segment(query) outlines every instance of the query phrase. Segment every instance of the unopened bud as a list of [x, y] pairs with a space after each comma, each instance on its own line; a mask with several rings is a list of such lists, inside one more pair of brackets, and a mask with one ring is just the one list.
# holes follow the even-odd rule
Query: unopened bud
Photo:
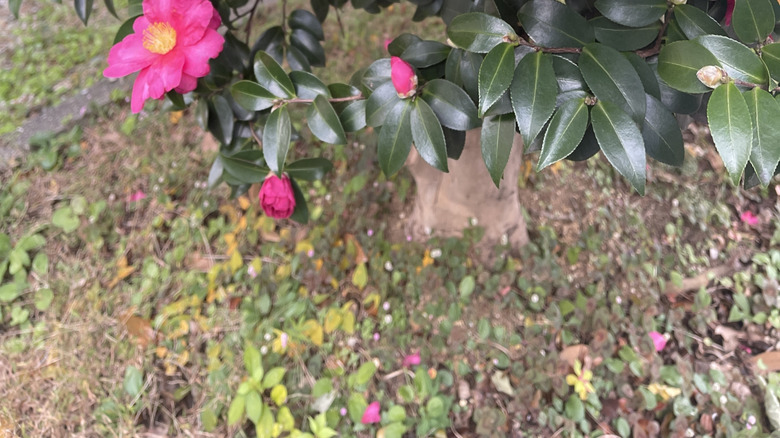
[[417, 77], [411, 65], [399, 57], [391, 57], [391, 79], [394, 86], [399, 97], [406, 98], [413, 96], [416, 92], [418, 81]]
[[726, 82], [728, 76], [726, 72], [722, 68], [715, 66], [709, 65], [711, 66], [705, 66], [698, 70], [697, 75], [698, 79], [705, 85], [711, 88], [715, 88], [722, 84]]

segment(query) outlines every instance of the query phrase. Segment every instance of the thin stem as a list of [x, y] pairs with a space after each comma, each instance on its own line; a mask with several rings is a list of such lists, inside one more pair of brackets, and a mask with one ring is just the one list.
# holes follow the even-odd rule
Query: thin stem
[[245, 28], [246, 37], [245, 38], [245, 42], [248, 46], [249, 45], [249, 41], [250, 39], [253, 21], [253, 19], [256, 9], [261, 2], [260, 0], [256, 0], [250, 12], [248, 21]]
[[[767, 89], [767, 86], [744, 81], [739, 79], [733, 78], [731, 78], [735, 85], [740, 86], [751, 88], [761, 88], [765, 90]], [[776, 91], [779, 87], [771, 91]]]
[[252, 135], [252, 136], [257, 143], [260, 149], [262, 150], [263, 146], [263, 144], [262, 140], [258, 137], [255, 131], [254, 124], [253, 122], [249, 122], [250, 131]]
[[[338, 98], [329, 98], [328, 101], [332, 103], [342, 102], [346, 102], [360, 100], [366, 97], [361, 94], [346, 97]], [[284, 103], [312, 103], [315, 99], [306, 99], [294, 98], [292, 99], [285, 99], [281, 101]]]
[[650, 49], [637, 51], [636, 54], [643, 58], [647, 58], [654, 55], [658, 54], [660, 50], [663, 40], [664, 35], [671, 17], [673, 9], [672, 8], [668, 8], [665, 14], [662, 24], [661, 28], [657, 37], [655, 43]]
[[524, 39], [520, 38], [518, 41], [519, 44], [525, 46], [532, 48], [535, 50], [544, 52], [545, 53], [572, 53], [577, 54], [581, 53], [581, 48], [554, 48], [542, 47], [528, 41]]
[[287, 0], [283, 0], [282, 3], [282, 22], [281, 26], [283, 35], [286, 35], [287, 28], [286, 27], [287, 13], [286, 15]]
[[337, 20], [342, 38], [345, 38], [345, 32], [340, 13], [340, 8], [336, 7], [338, 8], [335, 8]]

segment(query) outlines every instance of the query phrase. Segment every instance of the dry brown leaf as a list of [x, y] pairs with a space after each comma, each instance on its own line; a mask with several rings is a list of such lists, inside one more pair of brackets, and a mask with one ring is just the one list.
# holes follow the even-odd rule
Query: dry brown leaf
[[114, 288], [119, 282], [133, 273], [137, 269], [133, 266], [128, 266], [128, 262], [126, 257], [122, 256], [117, 262], [117, 273], [115, 277], [109, 282], [108, 287], [110, 289]]
[[[753, 367], [755, 371], [767, 371], [769, 372], [780, 371], [780, 351], [767, 351], [751, 358], [750, 361], [751, 366]], [[761, 367], [759, 367], [759, 361], [762, 363]]]
[[723, 337], [723, 346], [725, 351], [728, 352], [734, 351], [739, 345], [739, 341], [745, 339], [746, 335], [745, 333], [722, 325], [718, 325], [714, 330], [714, 333]]
[[368, 262], [368, 259], [362, 247], [354, 235], [347, 233], [349, 234], [345, 234], [344, 240], [349, 244], [354, 245], [355, 251], [354, 261], [356, 265]]
[[583, 362], [588, 353], [588, 349], [587, 345], [581, 344], [576, 344], [564, 348], [559, 355], [559, 359], [567, 363], [573, 368], [576, 360], [580, 360], [581, 364]]
[[151, 326], [150, 321], [137, 315], [133, 315], [128, 312], [120, 318], [127, 331], [136, 342], [143, 347], [146, 347], [155, 337], [155, 333]]
[[185, 257], [185, 265], [187, 270], [203, 272], [209, 272], [213, 264], [212, 260], [203, 256], [200, 252], [194, 252]]

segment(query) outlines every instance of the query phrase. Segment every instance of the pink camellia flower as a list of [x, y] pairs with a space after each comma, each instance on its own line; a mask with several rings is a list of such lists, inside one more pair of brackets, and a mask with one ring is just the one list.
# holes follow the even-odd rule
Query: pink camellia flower
[[132, 194], [128, 197], [128, 201], [131, 202], [136, 202], [146, 198], [146, 194], [141, 190], [138, 190]]
[[748, 225], [753, 226], [758, 225], [759, 220], [757, 216], [756, 216], [750, 211], [744, 211], [740, 216], [741, 221], [747, 224]]
[[732, 15], [734, 10], [735, 4], [735, 0], [727, 0], [727, 11], [725, 17], [725, 23], [727, 26], [731, 24]]
[[139, 72], [134, 83], [131, 101], [132, 113], [139, 113], [148, 98], [161, 99], [167, 91], [175, 90], [180, 93], [186, 93], [196, 89], [198, 78], [208, 75], [210, 68], [208, 62], [222, 51], [224, 39], [216, 30], [222, 22], [209, 0], [143, 0], [143, 14], [133, 22], [134, 33], [127, 36], [109, 51], [108, 66], [104, 71], [104, 76], [114, 78], [125, 76], [135, 72]]
[[380, 402], [376, 401], [368, 405], [363, 414], [361, 421], [362, 424], [368, 424], [377, 423], [381, 420], [380, 413]]
[[658, 352], [662, 351], [665, 347], [667, 343], [666, 337], [662, 334], [656, 331], [651, 331], [649, 335], [653, 342], [656, 350]]
[[295, 209], [296, 203], [291, 182], [287, 175], [283, 174], [281, 178], [272, 173], [270, 173], [263, 182], [259, 194], [259, 201], [263, 210], [267, 216], [278, 219], [287, 218], [291, 216]]
[[416, 352], [405, 356], [403, 360], [403, 367], [407, 368], [413, 366], [419, 365], [421, 362], [420, 352]]
[[413, 96], [415, 94], [418, 81], [416, 75], [412, 66], [402, 59], [394, 56], [395, 57], [391, 57], [391, 79], [399, 97], [406, 98]]

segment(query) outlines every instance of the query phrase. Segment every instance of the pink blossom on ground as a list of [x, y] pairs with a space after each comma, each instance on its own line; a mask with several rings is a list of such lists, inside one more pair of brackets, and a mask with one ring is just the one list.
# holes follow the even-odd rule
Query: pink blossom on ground
[[753, 226], [758, 225], [759, 221], [758, 217], [754, 215], [751, 211], [744, 211], [740, 216], [741, 221], [747, 224], [748, 225]]
[[399, 57], [392, 56], [391, 59], [391, 79], [394, 86], [399, 97], [403, 98], [407, 98], [415, 94], [417, 86], [417, 77], [411, 65]]
[[182, 93], [193, 91], [197, 85], [197, 79], [206, 75], [210, 72], [209, 60], [216, 57], [223, 50], [224, 38], [216, 30], [222, 21], [209, 0], [144, 0], [142, 4], [144, 14], [136, 19], [133, 24], [134, 33], [127, 36], [109, 51], [108, 64], [103, 76], [115, 78], [139, 72], [134, 83], [131, 101], [132, 113], [139, 113], [147, 99], [159, 99], [172, 90]]
[[421, 362], [420, 352], [416, 352], [405, 356], [403, 360], [403, 367], [407, 368], [413, 366], [419, 365]]
[[363, 414], [361, 421], [362, 424], [368, 424], [377, 423], [381, 420], [380, 413], [380, 404], [377, 400], [368, 405]]
[[380, 337], [380, 334], [377, 332], [376, 331], [373, 335], [373, 340], [375, 341], [379, 341]]
[[283, 332], [280, 336], [280, 344], [282, 348], [286, 348], [287, 346], [289, 337], [288, 334]]
[[665, 347], [667, 343], [666, 337], [662, 334], [656, 331], [651, 331], [649, 335], [653, 342], [656, 350], [658, 352], [662, 351]]
[[146, 193], [141, 190], [137, 190], [137, 191], [133, 193], [128, 197], [128, 201], [131, 202], [136, 202], [146, 198]]
[[735, 0], [727, 0], [727, 11], [725, 17], [725, 23], [727, 26], [731, 24], [732, 15], [734, 10], [735, 4]]

